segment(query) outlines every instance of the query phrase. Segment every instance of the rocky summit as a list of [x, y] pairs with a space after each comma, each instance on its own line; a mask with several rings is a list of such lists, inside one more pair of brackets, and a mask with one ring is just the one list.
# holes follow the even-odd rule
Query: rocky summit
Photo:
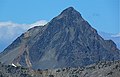
[[93, 28], [91, 26], [86, 20], [84, 20], [80, 13], [73, 8], [74, 7], [69, 7], [61, 12], [59, 15], [54, 18], [44, 26], [37, 26], [30, 29], [19, 37], [10, 45], [0, 54], [0, 62], [3, 62], [1, 63], [6, 65], [10, 64], [13, 64], [17, 66], [30, 67], [34, 69], [46, 69], [55, 68], [72, 67], [76, 68], [74, 67], [86, 66], [91, 64], [96, 63], [100, 61], [110, 61], [119, 60], [120, 58], [120, 50], [118, 50], [115, 43], [111, 40], [105, 40], [99, 35], [98, 35], [97, 31]]

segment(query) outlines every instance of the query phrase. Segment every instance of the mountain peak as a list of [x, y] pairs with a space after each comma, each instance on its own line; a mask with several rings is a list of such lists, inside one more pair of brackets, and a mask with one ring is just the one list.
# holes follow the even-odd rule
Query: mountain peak
[[64, 10], [65, 11], [71, 11], [76, 10], [72, 7], [69, 7]]
[[72, 7], [69, 7], [67, 8], [61, 12], [60, 16], [64, 16], [71, 17], [71, 16], [79, 18], [77, 17], [81, 17], [81, 14], [76, 10]]
[[37, 68], [43, 69], [54, 68], [73, 67], [77, 67], [84, 66], [101, 61], [106, 61], [119, 60], [120, 58], [120, 50], [117, 49], [115, 44], [110, 40], [105, 40], [100, 36], [98, 35], [96, 30], [93, 28], [92, 28], [90, 24], [82, 18], [81, 14], [72, 7], [68, 7], [70, 8], [65, 9], [61, 14], [54, 18], [45, 26], [41, 27], [33, 28], [20, 36], [9, 46], [1, 53], [0, 54], [0, 62], [4, 63], [5, 64], [10, 64], [14, 63], [16, 65], [20, 65], [26, 67], [31, 67], [35, 69], [39, 69]]

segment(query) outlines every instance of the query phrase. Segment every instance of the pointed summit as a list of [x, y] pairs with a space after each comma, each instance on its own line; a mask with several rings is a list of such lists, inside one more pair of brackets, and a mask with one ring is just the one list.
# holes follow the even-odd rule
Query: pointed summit
[[63, 11], [62, 13], [69, 12], [76, 11], [73, 7], [69, 7], [64, 10]]
[[[5, 64], [11, 64], [20, 65], [26, 67], [31, 67], [35, 69], [42, 69], [55, 68], [72, 67], [76, 67], [85, 66], [91, 64], [96, 63], [100, 61], [105, 61], [120, 60], [120, 50], [118, 50], [115, 44], [110, 40], [104, 40], [101, 36], [97, 34], [97, 31], [93, 28], [92, 28], [90, 24], [82, 18], [81, 14], [72, 7], [68, 7], [70, 8], [65, 9], [61, 14], [54, 18], [46, 25], [42, 27], [38, 27], [30, 29], [30, 30], [23, 34], [19, 37], [9, 46], [1, 53], [0, 54], [0, 62], [4, 63]], [[27, 40], [26, 38], [27, 36]]]
[[68, 8], [62, 11], [60, 15], [60, 16], [64, 17], [62, 16], [69, 17], [73, 17], [73, 19], [76, 18], [80, 17], [81, 18], [82, 18], [80, 13], [77, 11], [72, 7], [68, 7]]
[[[85, 21], [82, 17], [81, 14], [76, 10], [73, 7], [69, 7], [61, 12], [57, 17], [53, 18], [53, 20], [51, 20], [51, 22], [50, 22], [52, 25], [51, 25], [53, 27], [53, 26], [56, 26], [56, 24], [55, 25], [53, 25], [54, 24], [54, 22], [57, 22], [57, 25], [60, 25], [60, 26], [74, 26], [72, 25], [74, 23], [75, 24], [76, 23], [77, 24], [77, 23], [81, 23], [81, 22]], [[64, 25], [58, 24], [58, 23], [61, 23], [62, 22], [62, 24], [64, 24]], [[71, 24], [71, 25], [70, 25]]]

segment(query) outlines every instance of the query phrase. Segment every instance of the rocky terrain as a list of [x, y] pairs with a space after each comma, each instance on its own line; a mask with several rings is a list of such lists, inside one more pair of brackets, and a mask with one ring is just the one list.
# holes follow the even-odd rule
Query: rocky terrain
[[0, 63], [0, 77], [31, 77], [31, 75], [29, 75], [30, 72], [28, 68], [19, 67], [15, 67], [11, 65], [4, 65]]
[[103, 38], [107, 40], [110, 39], [114, 41], [118, 48], [119, 50], [120, 48], [120, 38], [119, 33], [117, 34], [108, 33], [104, 32], [98, 32], [98, 34], [100, 34]]
[[4, 65], [0, 64], [0, 77], [120, 77], [120, 61], [103, 61], [105, 62], [101, 62], [90, 65], [85, 67], [71, 68], [72, 67], [65, 68], [49, 69], [42, 70], [40, 69], [36, 70], [32, 70], [27, 68], [20, 67], [16, 67], [9, 65]]
[[28, 30], [28, 31], [24, 33], [19, 37], [1, 53], [0, 54], [0, 62], [7, 65], [12, 64], [19, 66], [27, 67], [35, 69], [51, 69], [55, 68], [72, 67], [74, 68], [77, 67], [85, 66], [96, 63], [100, 61], [110, 61], [119, 60], [120, 58], [120, 50], [117, 48], [115, 43], [111, 40], [104, 40], [97, 32], [94, 28], [92, 28], [90, 24], [85, 20], [83, 18], [80, 13], [73, 8], [74, 7], [69, 7], [61, 12], [59, 15], [54, 18], [44, 26], [40, 27], [41, 26], [37, 26]]

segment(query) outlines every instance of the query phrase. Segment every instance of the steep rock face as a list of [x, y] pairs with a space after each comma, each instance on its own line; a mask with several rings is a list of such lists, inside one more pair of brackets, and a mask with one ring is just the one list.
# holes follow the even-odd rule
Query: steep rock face
[[43, 27], [38, 26], [31, 29], [26, 32], [19, 37], [8, 47], [0, 54], [0, 61], [5, 64], [9, 64], [13, 63], [17, 65], [19, 65], [31, 67], [35, 69], [40, 68], [44, 69], [46, 68], [50, 68], [69, 67], [75, 67], [88, 65], [99, 61], [108, 60], [118, 60], [119, 58], [119, 53], [120, 51], [116, 48], [116, 44], [111, 40], [105, 40], [100, 36], [98, 35], [97, 31], [93, 28], [91, 26], [88, 22], [83, 19], [80, 13], [76, 11], [73, 7], [68, 7], [70, 8], [65, 9], [61, 14], [54, 18], [47, 24]]

